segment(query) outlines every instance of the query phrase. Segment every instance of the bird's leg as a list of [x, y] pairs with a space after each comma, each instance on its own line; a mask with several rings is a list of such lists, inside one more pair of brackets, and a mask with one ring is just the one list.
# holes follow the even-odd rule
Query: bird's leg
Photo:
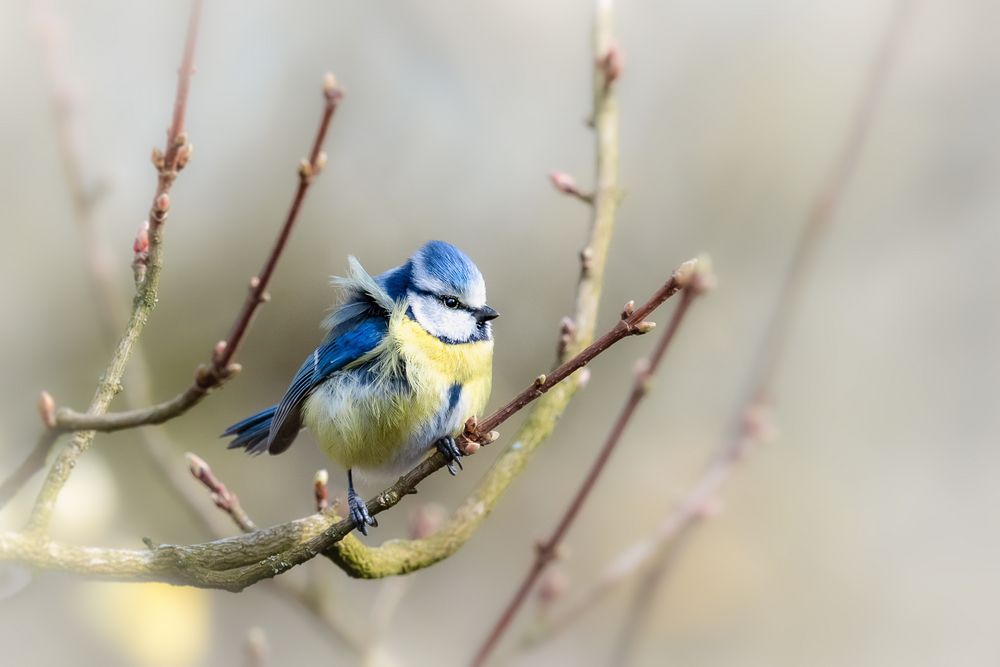
[[450, 436], [446, 436], [437, 440], [435, 444], [436, 449], [444, 456], [447, 462], [447, 467], [451, 475], [457, 475], [458, 470], [464, 469], [460, 460], [464, 455], [458, 446], [454, 437]]
[[355, 526], [362, 534], [368, 536], [367, 526], [378, 527], [377, 521], [368, 511], [365, 501], [356, 491], [353, 484], [352, 471], [348, 468], [348, 505], [351, 519]]

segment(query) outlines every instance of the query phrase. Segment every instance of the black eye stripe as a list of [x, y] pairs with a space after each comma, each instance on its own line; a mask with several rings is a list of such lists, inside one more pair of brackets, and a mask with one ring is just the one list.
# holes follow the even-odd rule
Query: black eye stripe
[[457, 306], [453, 309], [458, 310], [462, 310], [468, 313], [475, 315], [477, 309], [467, 306], [455, 297], [438, 295], [430, 291], [415, 287], [411, 287], [410, 291], [422, 296], [431, 297], [436, 298], [443, 301], [446, 298], [455, 298], [458, 302]]

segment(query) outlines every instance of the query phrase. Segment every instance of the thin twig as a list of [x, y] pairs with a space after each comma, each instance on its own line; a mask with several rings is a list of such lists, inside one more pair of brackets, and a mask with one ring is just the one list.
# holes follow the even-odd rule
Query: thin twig
[[[173, 116], [162, 160], [156, 160], [158, 176], [156, 189], [150, 211], [149, 266], [144, 279], [139, 287], [128, 323], [97, 389], [88, 411], [92, 415], [103, 414], [121, 388], [121, 381], [134, 345], [156, 303], [159, 277], [162, 266], [162, 229], [170, 207], [169, 193], [178, 173], [186, 164], [190, 156], [190, 147], [184, 129], [185, 110], [189, 93], [196, 39], [201, 15], [202, 0], [193, 0], [178, 80]], [[39, 533], [47, 529], [57, 497], [68, 479], [79, 457], [89, 449], [95, 435], [93, 431], [80, 431], [60, 454], [52, 466], [34, 505], [28, 525], [29, 531]], [[30, 458], [37, 460], [33, 452]]]
[[[188, 546], [162, 545], [143, 550], [79, 547], [56, 543], [34, 534], [0, 533], [0, 561], [18, 562], [41, 569], [59, 570], [124, 581], [160, 581], [236, 591], [265, 579], [272, 578], [322, 553], [329, 556], [331, 548], [354, 529], [353, 521], [326, 514], [318, 514], [237, 537]], [[655, 309], [689, 282], [698, 262], [690, 260], [676, 270], [669, 279], [645, 304], [617, 323], [610, 331], [554, 371], [550, 377], [566, 379], [596, 356], [624, 338], [645, 333], [654, 327], [644, 319]], [[421, 481], [446, 465], [444, 455], [435, 452], [366, 504], [373, 516], [393, 507], [413, 492]], [[539, 377], [517, 398], [481, 423], [488, 428], [494, 428], [553, 387], [554, 379]], [[460, 439], [468, 451], [494, 438], [493, 431], [471, 428]]]
[[[632, 388], [612, 428], [587, 474], [549, 537], [537, 545], [535, 559], [510, 601], [478, 650], [472, 664], [478, 667], [485, 664], [538, 580], [552, 562], [557, 559], [560, 548], [567, 533], [574, 522], [619, 443], [638, 406], [647, 394], [653, 377], [657, 371], [678, 329], [695, 297], [703, 293], [713, 280], [701, 264], [686, 288], [665, 332], [660, 338], [648, 360], [640, 363], [635, 375]], [[627, 304], [622, 317], [626, 317], [634, 304]]]
[[[125, 324], [124, 299], [112, 269], [110, 249], [100, 239], [97, 227], [97, 207], [108, 188], [86, 172], [94, 166], [93, 156], [80, 144], [79, 120], [73, 83], [61, 48], [65, 39], [63, 22], [46, 0], [37, 0], [39, 35], [51, 92], [55, 131], [68, 190], [71, 196], [73, 216], [82, 239], [82, 254], [86, 260], [88, 280], [95, 299], [97, 320], [109, 355], [113, 352], [119, 332]], [[162, 431], [144, 429], [137, 432], [137, 439], [154, 464], [153, 469], [181, 501], [180, 505], [194, 522], [202, 525], [208, 537], [222, 535], [226, 532], [216, 512], [209, 512], [191, 486], [188, 477], [180, 472], [173, 445]], [[151, 374], [144, 350], [141, 346], [133, 351], [127, 377], [128, 390], [120, 398], [129, 410], [152, 403]], [[42, 422], [48, 428], [41, 436], [42, 440], [19, 470], [28, 478], [44, 466], [44, 458], [58, 435], [55, 402], [47, 392], [41, 392]], [[148, 270], [149, 240], [148, 221], [144, 221], [133, 247], [135, 267], [141, 277]], [[22, 482], [12, 476], [0, 491], [0, 505], [6, 503], [8, 488], [12, 494]]]
[[[541, 445], [547, 440], [578, 389], [585, 385], [588, 374], [586, 368], [539, 400], [492, 466], [443, 528], [431, 537], [421, 540], [394, 540], [372, 548], [352, 536], [336, 544], [341, 566], [351, 577], [377, 578], [402, 574], [430, 566], [456, 553], [471, 537], [501, 499]], [[613, 41], [610, 0], [598, 0], [594, 34], [594, 63], [592, 75], [592, 125], [595, 139], [595, 185], [590, 208], [592, 217], [589, 238], [580, 253], [580, 270], [572, 318], [564, 319], [560, 327], [558, 362], [563, 363], [588, 345], [595, 335], [605, 268], [621, 196], [619, 181], [619, 113], [615, 83], [621, 76], [621, 56], [607, 57], [618, 50]]]
[[234, 493], [215, 475], [206, 461], [189, 451], [186, 456], [191, 475], [205, 486], [211, 493], [211, 499], [216, 506], [230, 516], [233, 521], [240, 530], [248, 534], [258, 529], [256, 525], [242, 507], [238, 496]]
[[[326, 76], [323, 89], [325, 104], [318, 129], [310, 149], [309, 160], [300, 165], [298, 186], [283, 226], [269, 252], [259, 276], [251, 279], [249, 293], [231, 328], [229, 336], [215, 346], [210, 363], [198, 368], [195, 381], [184, 392], [165, 402], [148, 407], [127, 411], [96, 414], [77, 412], [67, 408], [55, 409], [53, 419], [26, 460], [0, 486], [0, 508], [43, 466], [45, 459], [60, 433], [90, 430], [108, 432], [162, 423], [179, 416], [201, 401], [211, 389], [219, 386], [240, 368], [231, 361], [246, 333], [257, 307], [266, 300], [266, 288], [296, 221], [309, 186], [325, 164], [326, 159], [321, 149], [330, 121], [343, 94], [330, 74]], [[145, 449], [160, 464], [167, 462], [166, 448], [151, 441]], [[184, 484], [169, 472], [175, 468], [171, 462], [167, 466], [160, 465], [172, 487], [183, 495]], [[149, 285], [148, 274], [144, 284]]]
[[289, 239], [310, 186], [325, 165], [326, 157], [322, 149], [331, 120], [344, 94], [329, 73], [324, 80], [323, 94], [325, 102], [319, 126], [307, 158], [300, 164], [298, 185], [284, 222], [259, 273], [250, 279], [248, 293], [226, 337], [215, 345], [209, 363], [198, 367], [192, 385], [171, 399], [155, 405], [139, 409], [95, 416], [63, 408], [56, 412], [56, 427], [63, 431], [76, 431], [86, 429], [108, 432], [167, 422], [183, 414], [196, 405], [212, 390], [224, 383], [241, 368], [232, 361], [259, 306], [268, 300], [267, 289], [281, 255]]
[[[356, 654], [360, 655], [363, 648], [362, 642], [338, 622], [326, 608], [325, 597], [321, 592], [296, 586], [287, 579], [273, 579], [267, 589], [294, 603], [315, 617], [320, 623], [323, 629], [332, 633], [333, 637]], [[217, 508], [229, 516], [240, 531], [246, 534], [250, 534], [258, 530], [255, 523], [243, 508], [237, 495], [229, 489], [204, 460], [189, 452], [186, 456], [190, 474], [209, 490], [211, 499]]]
[[[848, 130], [826, 178], [812, 201], [759, 346], [743, 399], [733, 419], [734, 425], [696, 483], [675, 508], [666, 516], [655, 534], [628, 548], [597, 578], [597, 582], [559, 615], [552, 618], [542, 633], [528, 639], [533, 645], [551, 638], [634, 574], [647, 571], [669, 543], [701, 521], [724, 485], [755, 443], [762, 441], [770, 430], [767, 416], [771, 381], [777, 372], [791, 323], [800, 307], [806, 274], [856, 167], [870, 131], [880, 98], [914, 6], [912, 0], [896, 0], [868, 69], [863, 88], [851, 117]], [[663, 566], [672, 561], [663, 559]]]

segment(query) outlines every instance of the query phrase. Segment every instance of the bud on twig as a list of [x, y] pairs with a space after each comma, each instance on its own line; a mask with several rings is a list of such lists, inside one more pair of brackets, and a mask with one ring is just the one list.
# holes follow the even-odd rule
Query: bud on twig
[[593, 255], [593, 251], [589, 246], [580, 251], [581, 269], [585, 275], [589, 274], [592, 267]]
[[598, 67], [603, 77], [605, 90], [621, 77], [624, 65], [624, 58], [622, 52], [617, 44], [612, 44], [606, 52], [598, 61]]
[[550, 181], [555, 189], [560, 192], [577, 198], [586, 203], [593, 204], [593, 194], [584, 192], [580, 190], [574, 178], [565, 172], [557, 171], [553, 171], [549, 173]]
[[703, 255], [698, 258], [691, 286], [696, 295], [702, 295], [714, 289], [717, 285], [717, 279], [712, 269], [711, 257]]
[[145, 280], [149, 259], [149, 221], [143, 221], [135, 237], [133, 245], [133, 260], [132, 265], [135, 283], [137, 288], [141, 286]]
[[176, 167], [179, 171], [185, 168], [193, 155], [194, 149], [193, 144], [185, 143], [178, 149], [176, 160]]
[[328, 159], [326, 152], [321, 151], [318, 155], [313, 167], [314, 174], [318, 173], [324, 169], [327, 163]]
[[197, 480], [201, 481], [206, 474], [211, 474], [207, 463], [203, 459], [191, 452], [188, 452], [184, 455], [191, 473]]
[[48, 392], [44, 390], [40, 392], [37, 403], [38, 410], [44, 425], [50, 429], [56, 427], [56, 405], [54, 399]]
[[625, 304], [621, 313], [621, 319], [625, 320], [632, 316], [635, 311], [635, 300], [630, 300]]
[[329, 492], [328, 487], [329, 475], [327, 469], [321, 469], [316, 472], [313, 485], [315, 505], [318, 512], [324, 512], [329, 506]]
[[656, 323], [651, 321], [644, 321], [637, 324], [635, 328], [638, 335], [643, 335], [648, 333], [656, 327]]
[[301, 179], [306, 180], [311, 178], [314, 172], [312, 164], [305, 157], [300, 160], [299, 168], [298, 172]]
[[337, 81], [333, 73], [328, 72], [324, 75], [323, 82], [323, 94], [329, 97], [337, 91]]
[[675, 271], [673, 275], [673, 279], [678, 286], [682, 288], [686, 287], [690, 284], [698, 264], [698, 259], [690, 259], [681, 264]]
[[233, 510], [234, 504], [234, 497], [220, 480], [214, 474], [206, 461], [193, 453], [189, 452], [185, 454], [191, 474], [211, 491], [211, 498], [218, 508], [228, 512]]
[[156, 211], [162, 214], [164, 214], [169, 210], [170, 206], [170, 199], [168, 193], [161, 193], [156, 199], [154, 205]]

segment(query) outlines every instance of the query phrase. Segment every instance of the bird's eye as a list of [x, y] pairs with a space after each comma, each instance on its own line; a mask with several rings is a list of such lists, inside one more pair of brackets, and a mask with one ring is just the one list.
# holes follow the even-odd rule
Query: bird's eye
[[452, 296], [442, 296], [442, 301], [447, 308], [451, 309], [455, 309], [459, 307], [460, 303], [458, 299]]

